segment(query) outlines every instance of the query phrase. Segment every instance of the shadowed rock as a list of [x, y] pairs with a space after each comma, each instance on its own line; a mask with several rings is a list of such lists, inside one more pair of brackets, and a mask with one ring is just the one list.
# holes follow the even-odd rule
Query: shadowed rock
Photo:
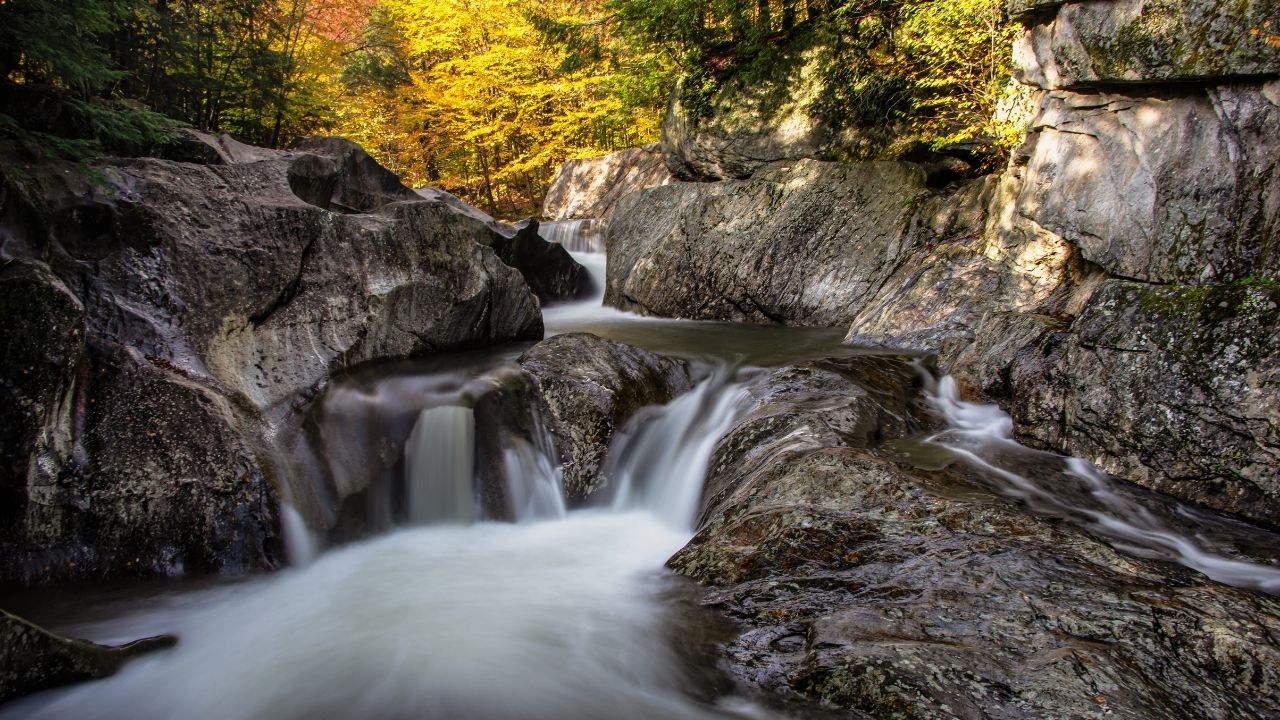
[[56, 635], [18, 617], [0, 610], [0, 703], [54, 687], [109, 676], [131, 659], [146, 653], [173, 646], [177, 641], [173, 636], [159, 636], [138, 640], [119, 647], [109, 647]]

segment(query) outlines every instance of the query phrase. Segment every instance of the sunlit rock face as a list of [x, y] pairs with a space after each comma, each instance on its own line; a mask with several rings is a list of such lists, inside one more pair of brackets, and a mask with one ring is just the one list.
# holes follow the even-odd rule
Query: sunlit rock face
[[606, 303], [624, 309], [661, 316], [818, 326], [845, 325], [901, 261], [925, 240], [912, 224], [917, 206], [929, 196], [923, 171], [908, 164], [888, 162], [852, 164], [801, 160], [765, 166], [748, 180], [707, 183], [679, 183], [646, 191], [635, 206], [613, 219], [607, 234], [609, 258]]
[[1128, 0], [1046, 3], [1033, 0], [1010, 0], [1010, 13], [1021, 16], [1028, 27], [1014, 49], [1015, 77], [1025, 83], [1049, 89], [1077, 88], [1103, 85], [1190, 82], [1272, 77], [1280, 72], [1280, 47], [1268, 41], [1266, 36], [1280, 28], [1280, 7], [1270, 0], [1225, 3], [1214, 0]]
[[1049, 93], [1030, 131], [1027, 153], [1016, 160], [1025, 163], [1024, 180], [1016, 200], [1017, 213], [1078, 247], [1082, 256], [1113, 275], [1151, 282], [1213, 282], [1274, 273], [1280, 266], [1280, 259], [1274, 251], [1280, 200], [1280, 99], [1261, 85], [1232, 84], [1175, 91], [1154, 90], [1148, 95]]
[[1280, 482], [1274, 409], [1280, 402], [1275, 383], [1277, 232], [1279, 222], [1280, 84], [1273, 79], [1280, 57], [1258, 29], [1276, 20], [1274, 3], [1125, 2], [1025, 3], [1026, 36], [1015, 53], [1021, 79], [1044, 91], [1023, 147], [1014, 156], [1006, 175], [1018, 184], [1002, 212], [1014, 223], [1063, 242], [1073, 255], [1062, 290], [1033, 307], [1008, 307], [986, 316], [972, 332], [972, 343], [957, 338], [940, 344], [943, 365], [958, 374], [972, 392], [998, 400], [1009, 408], [1025, 441], [1089, 458], [1109, 471], [1170, 494], [1267, 523], [1280, 523]]
[[2, 487], [10, 500], [3, 517], [3, 580], [25, 580], [221, 570], [271, 565], [280, 557], [275, 518], [279, 489], [269, 479], [267, 442], [326, 381], [331, 372], [354, 364], [542, 336], [540, 306], [519, 272], [494, 254], [495, 230], [443, 203], [419, 198], [350, 142], [325, 138], [293, 151], [271, 151], [189, 133], [181, 149], [207, 164], [147, 158], [107, 161], [94, 182], [62, 167], [37, 168], [30, 182], [5, 182], [0, 248], [8, 264], [0, 291], [10, 322], [2, 380], [7, 403], [23, 409], [16, 433], [5, 433]]
[[557, 221], [581, 219], [599, 219], [605, 221], [632, 201], [623, 199], [637, 191], [668, 184], [674, 180], [667, 168], [660, 145], [653, 144], [644, 147], [628, 149], [595, 158], [570, 160], [562, 166], [544, 198], [542, 212], [546, 220]]

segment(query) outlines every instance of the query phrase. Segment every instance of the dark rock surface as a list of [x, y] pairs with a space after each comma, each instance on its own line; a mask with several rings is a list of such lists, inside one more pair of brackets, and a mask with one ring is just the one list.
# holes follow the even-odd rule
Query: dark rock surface
[[174, 645], [177, 640], [169, 635], [143, 639], [118, 647], [109, 647], [56, 635], [0, 609], [0, 703], [54, 687], [112, 675], [125, 662], [142, 654]]
[[1109, 279], [1068, 333], [1053, 332], [1037, 337], [1007, 363], [1010, 391], [1007, 401], [1021, 437], [1033, 444], [1062, 450], [1094, 461], [1108, 472], [1207, 507], [1228, 511], [1262, 522], [1280, 525], [1280, 411], [1274, 391], [1280, 381], [1280, 289], [1274, 285], [1194, 287], [1158, 286]]
[[510, 227], [510, 232], [499, 234], [493, 238], [489, 245], [503, 262], [521, 272], [530, 288], [543, 302], [562, 301], [581, 299], [592, 294], [595, 288], [587, 270], [575, 261], [564, 247], [556, 243], [548, 242], [539, 235], [537, 221], [529, 220]]
[[[206, 146], [221, 151], [219, 165], [153, 159], [111, 160], [100, 165], [96, 182], [52, 165], [6, 179], [0, 218], [0, 254], [8, 261], [0, 281], [0, 299], [12, 326], [0, 371], [0, 389], [14, 401], [14, 431], [3, 438], [5, 506], [0, 577], [19, 581], [271, 566], [280, 556], [275, 516], [283, 477], [272, 477], [269, 440], [292, 424], [332, 372], [353, 365], [542, 336], [539, 304], [521, 276], [488, 248], [498, 236], [489, 226], [405, 189], [358, 148], [335, 138], [313, 142], [315, 151], [270, 151], [207, 138]], [[338, 502], [296, 482], [291, 497], [307, 517], [323, 517], [316, 504]]]
[[903, 463], [894, 439], [928, 427], [907, 362], [857, 358], [813, 363], [777, 370], [754, 385], [755, 408], [720, 442], [709, 477], [700, 531], [668, 564], [707, 586], [705, 602], [740, 622], [738, 633], [724, 648], [726, 667], [746, 686], [795, 704], [807, 701], [879, 718], [1268, 718], [1280, 711], [1280, 599], [1217, 584], [1179, 567], [1130, 557], [1061, 522], [1040, 518], [986, 492], [963, 471], [934, 458], [923, 470]]
[[568, 333], [547, 339], [524, 353], [517, 362], [533, 379], [539, 396], [549, 412], [549, 425], [563, 460], [563, 479], [566, 498], [571, 502], [580, 502], [604, 487], [607, 479], [601, 476], [604, 457], [614, 433], [637, 411], [645, 406], [666, 403], [692, 386], [689, 366], [683, 361], [670, 359], [645, 350], [584, 333]]

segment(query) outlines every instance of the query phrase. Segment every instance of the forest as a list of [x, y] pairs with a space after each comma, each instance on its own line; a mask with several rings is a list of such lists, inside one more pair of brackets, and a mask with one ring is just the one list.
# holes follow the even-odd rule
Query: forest
[[1006, 85], [1012, 27], [999, 0], [219, 0], [3, 0], [0, 14], [0, 138], [29, 143], [40, 151], [75, 158], [142, 152], [164, 142], [172, 127], [187, 126], [263, 146], [284, 147], [295, 137], [322, 134], [348, 136], [413, 185], [439, 186], [505, 218], [533, 214], [561, 162], [657, 141], [664, 107], [678, 81], [684, 100], [695, 103], [729, 77], [768, 69], [787, 48], [817, 40], [834, 55], [829, 86], [833, 112], [863, 124], [895, 124], [896, 144], [868, 149], [868, 155], [899, 155], [906, 145], [978, 140], [999, 149], [1006, 141], [990, 119]]

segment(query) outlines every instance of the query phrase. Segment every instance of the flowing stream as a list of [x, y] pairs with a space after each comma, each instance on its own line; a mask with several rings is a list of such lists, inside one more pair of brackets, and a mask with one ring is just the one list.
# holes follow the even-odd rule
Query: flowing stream
[[[727, 693], [692, 640], [712, 625], [663, 563], [691, 537], [702, 485], [715, 445], [747, 408], [747, 389], [732, 368], [868, 352], [839, 345], [842, 331], [648, 319], [601, 306], [600, 299], [545, 309], [548, 334], [586, 331], [693, 359], [710, 370], [699, 386], [664, 406], [645, 409], [616, 435], [606, 459], [611, 501], [595, 508], [567, 510], [552, 439], [538, 417], [527, 418], [531, 432], [508, 440], [499, 453], [507, 522], [490, 521], [492, 504], [476, 486], [481, 443], [473, 399], [501, 383], [520, 347], [462, 356], [430, 365], [398, 366], [336, 382], [316, 408], [309, 436], [324, 457], [299, 456], [298, 463], [321, 478], [314, 497], [359, 495], [352, 516], [324, 517], [328, 538], [310, 529], [304, 512], [287, 505], [281, 515], [293, 568], [266, 577], [109, 606], [99, 618], [58, 627], [69, 634], [111, 644], [166, 632], [180, 636], [178, 646], [134, 661], [112, 678], [38, 695], [0, 710], [3, 719], [320, 719], [659, 718], [768, 717], [764, 710]], [[962, 402], [949, 378], [932, 386], [931, 401], [949, 427], [916, 444], [967, 462], [993, 491], [1025, 502], [1032, 510], [1076, 521], [1127, 552], [1179, 562], [1221, 582], [1280, 593], [1280, 569], [1249, 557], [1245, 548], [1259, 536], [1247, 526], [1114, 483], [1083, 461], [1029, 450], [1013, 441], [1010, 419], [994, 407]], [[560, 239], [604, 286], [605, 256], [585, 225], [546, 224], [543, 233]]]

